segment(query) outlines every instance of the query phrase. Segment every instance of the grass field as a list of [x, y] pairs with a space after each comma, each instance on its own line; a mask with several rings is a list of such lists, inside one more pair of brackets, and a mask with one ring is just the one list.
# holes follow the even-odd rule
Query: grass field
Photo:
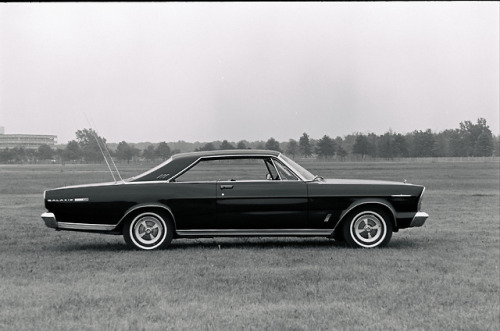
[[[174, 240], [169, 249], [149, 252], [128, 250], [122, 237], [70, 232], [59, 232], [46, 228], [39, 216], [45, 211], [42, 201], [43, 190], [65, 185], [109, 181], [110, 177], [104, 166], [61, 165], [0, 165], [0, 330], [7, 330], [200, 330], [239, 329], [262, 330], [270, 329], [315, 330], [339, 329], [360, 330], [500, 330], [500, 247], [499, 162], [485, 162], [365, 163], [301, 162], [314, 173], [327, 177], [402, 180], [427, 186], [422, 209], [431, 215], [424, 227], [405, 230], [395, 234], [388, 248], [369, 250], [355, 250], [325, 238], [304, 239], [283, 238]], [[125, 175], [133, 175], [149, 167], [127, 166], [124, 170]]]

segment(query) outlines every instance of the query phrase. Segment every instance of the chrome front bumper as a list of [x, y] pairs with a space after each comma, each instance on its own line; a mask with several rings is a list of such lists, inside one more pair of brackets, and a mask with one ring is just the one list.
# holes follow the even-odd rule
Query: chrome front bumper
[[46, 226], [50, 228], [57, 228], [58, 226], [58, 222], [57, 222], [54, 214], [46, 212], [41, 215], [42, 218], [45, 223]]
[[426, 220], [429, 216], [427, 213], [423, 212], [417, 212], [413, 218], [410, 224], [410, 227], [418, 227], [423, 226]]

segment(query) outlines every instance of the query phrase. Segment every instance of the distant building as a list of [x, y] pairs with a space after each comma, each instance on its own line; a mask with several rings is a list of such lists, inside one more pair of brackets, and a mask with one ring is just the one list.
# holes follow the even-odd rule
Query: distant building
[[53, 135], [43, 135], [21, 134], [5, 134], [5, 130], [4, 127], [0, 127], [0, 149], [13, 148], [36, 149], [45, 144], [53, 148], [57, 142], [57, 136]]

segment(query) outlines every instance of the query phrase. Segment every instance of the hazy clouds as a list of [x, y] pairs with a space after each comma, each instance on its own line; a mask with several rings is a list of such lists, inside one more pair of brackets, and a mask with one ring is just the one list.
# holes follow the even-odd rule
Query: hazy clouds
[[256, 140], [297, 138], [305, 131], [315, 139], [327, 134], [333, 137], [356, 132], [384, 133], [389, 129], [402, 133], [427, 128], [437, 131], [457, 127], [459, 122], [485, 117], [495, 134], [499, 134], [499, 2], [458, 2], [410, 3], [148, 3], [0, 4], [0, 126], [5, 126], [7, 133], [34, 133], [57, 134], [61, 143], [74, 138], [74, 131], [88, 126], [84, 113], [92, 119], [101, 135], [113, 142], [167, 141]]

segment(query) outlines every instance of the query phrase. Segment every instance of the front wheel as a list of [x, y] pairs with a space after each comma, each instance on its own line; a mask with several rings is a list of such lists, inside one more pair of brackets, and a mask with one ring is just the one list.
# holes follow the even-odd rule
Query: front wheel
[[386, 246], [392, 237], [392, 230], [393, 228], [391, 219], [385, 212], [377, 210], [364, 210], [357, 213], [353, 213], [351, 217], [344, 222], [343, 232], [346, 242], [352, 247], [370, 248]]
[[128, 220], [125, 224], [123, 234], [125, 241], [130, 247], [143, 250], [150, 250], [168, 246], [173, 238], [173, 225], [171, 220], [167, 217], [154, 212], [143, 212]]

